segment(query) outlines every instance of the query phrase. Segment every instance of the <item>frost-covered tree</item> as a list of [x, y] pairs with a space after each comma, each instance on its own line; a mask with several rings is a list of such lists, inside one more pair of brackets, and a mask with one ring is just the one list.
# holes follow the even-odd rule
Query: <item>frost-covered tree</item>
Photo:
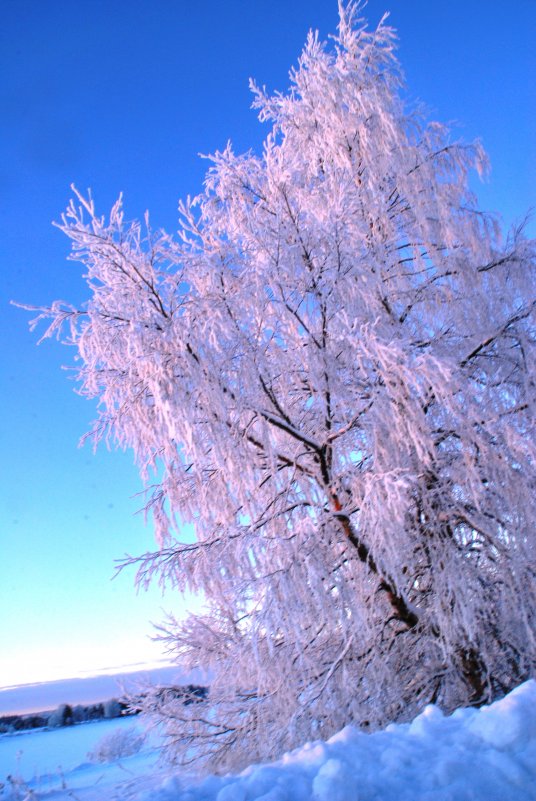
[[[72, 240], [72, 258], [85, 264], [92, 299], [80, 310], [59, 302], [40, 314], [51, 321], [45, 335], [61, 331], [79, 349], [81, 392], [100, 400], [101, 415], [92, 434], [132, 449], [149, 488], [147, 508], [154, 517], [159, 550], [139, 558], [139, 582], [156, 577], [175, 588], [204, 593], [207, 610], [180, 623], [169, 619], [163, 636], [180, 666], [207, 668], [212, 677], [208, 696], [191, 703], [160, 691], [143, 704], [163, 725], [176, 760], [200, 759], [213, 769], [279, 753], [311, 737], [328, 736], [350, 721], [374, 727], [411, 715], [429, 701], [447, 708], [485, 702], [527, 678], [536, 665], [534, 372], [535, 364], [535, 246], [517, 229], [503, 242], [494, 219], [480, 210], [468, 187], [467, 172], [487, 166], [482, 147], [451, 142], [448, 130], [404, 106], [392, 30], [383, 22], [369, 33], [352, 6], [341, 7], [338, 34], [329, 47], [310, 34], [287, 94], [270, 95], [253, 85], [259, 118], [271, 126], [261, 155], [236, 155], [230, 146], [213, 157], [202, 195], [182, 204], [179, 237], [125, 220], [120, 200], [107, 219], [96, 214], [92, 198], [77, 194], [59, 225]], [[195, 526], [196, 542], [180, 540], [183, 523]]]

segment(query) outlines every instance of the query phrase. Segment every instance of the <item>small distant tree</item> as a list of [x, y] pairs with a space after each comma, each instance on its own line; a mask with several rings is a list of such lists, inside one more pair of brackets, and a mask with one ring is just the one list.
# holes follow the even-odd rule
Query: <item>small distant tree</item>
[[[159, 549], [139, 558], [139, 582], [158, 577], [176, 588], [205, 594], [206, 612], [166, 624], [162, 636], [181, 667], [208, 669], [212, 677], [208, 695], [189, 704], [161, 692], [145, 698], [144, 707], [162, 722], [176, 760], [200, 759], [213, 769], [275, 755], [312, 737], [326, 737], [350, 721], [375, 727], [412, 715], [429, 701], [447, 709], [486, 702], [527, 678], [536, 664], [534, 375], [535, 357], [535, 247], [518, 228], [503, 243], [495, 219], [479, 209], [467, 183], [468, 171], [487, 167], [482, 147], [450, 141], [447, 129], [404, 107], [392, 30], [383, 22], [369, 33], [352, 5], [341, 7], [338, 34], [329, 47], [310, 34], [287, 94], [269, 95], [252, 85], [260, 120], [271, 125], [262, 154], [235, 155], [230, 145], [213, 157], [202, 195], [182, 204], [179, 238], [125, 220], [120, 199], [107, 219], [97, 216], [92, 198], [76, 194], [59, 227], [72, 239], [73, 258], [84, 263], [92, 298], [82, 310], [59, 302], [40, 313], [51, 320], [45, 336], [68, 329], [67, 341], [79, 348], [81, 392], [100, 401], [101, 414], [92, 434], [132, 449], [149, 488], [147, 510], [153, 514]], [[195, 526], [196, 542], [180, 541], [183, 523]]]
[[74, 721], [73, 708], [67, 704], [60, 704], [55, 711], [50, 714], [47, 722], [50, 727], [60, 727], [72, 725]]

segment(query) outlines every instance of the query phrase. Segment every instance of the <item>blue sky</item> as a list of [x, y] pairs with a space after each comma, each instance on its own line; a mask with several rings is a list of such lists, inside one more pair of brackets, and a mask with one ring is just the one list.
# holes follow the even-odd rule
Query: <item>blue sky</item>
[[[101, 667], [154, 660], [161, 652], [149, 642], [150, 620], [159, 621], [163, 609], [184, 609], [185, 601], [157, 589], [136, 596], [131, 571], [110, 582], [116, 557], [153, 548], [152, 534], [138, 514], [140, 484], [130, 454], [76, 448], [79, 437], [88, 429], [95, 410], [90, 402], [78, 396], [61, 365], [69, 364], [73, 354], [51, 341], [38, 347], [27, 327], [28, 314], [8, 305], [10, 300], [40, 305], [59, 298], [80, 304], [86, 296], [80, 266], [66, 261], [68, 242], [50, 223], [66, 208], [72, 181], [81, 189], [92, 187], [98, 208], [105, 213], [122, 190], [128, 217], [137, 217], [150, 209], [153, 227], [176, 228], [178, 198], [199, 192], [207, 164], [196, 155], [215, 151], [231, 139], [237, 151], [259, 147], [266, 132], [250, 109], [249, 76], [271, 89], [287, 89], [289, 68], [295, 64], [309, 28], [318, 28], [323, 38], [337, 27], [336, 0], [233, 0], [196, 3], [183, 0], [46, 0], [7, 3], [0, 32], [0, 227], [0, 315], [2, 424], [0, 428], [0, 685], [73, 675]], [[506, 226], [522, 218], [529, 206], [536, 206], [536, 157], [534, 144], [536, 4], [531, 0], [517, 0], [511, 7], [483, 0], [425, 3], [420, 0], [371, 0], [364, 13], [373, 25], [387, 9], [400, 37], [399, 53], [411, 97], [425, 101], [433, 118], [455, 123], [456, 134], [467, 140], [480, 136], [492, 160], [490, 181], [477, 188], [482, 207], [500, 212]]]

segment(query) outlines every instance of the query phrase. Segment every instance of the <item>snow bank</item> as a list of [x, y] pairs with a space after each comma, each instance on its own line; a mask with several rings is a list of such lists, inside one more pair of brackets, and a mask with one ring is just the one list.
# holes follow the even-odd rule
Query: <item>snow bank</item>
[[196, 785], [172, 776], [161, 786], [138, 796], [138, 801], [531, 801], [536, 798], [536, 681], [528, 681], [501, 700], [479, 710], [463, 709], [446, 718], [436, 706], [429, 706], [410, 724], [391, 725], [384, 731], [366, 735], [350, 725], [326, 742], [313, 742], [285, 755], [276, 763], [251, 766], [239, 775], [209, 778]]
[[[136, 801], [536, 801], [536, 681], [528, 681], [500, 701], [479, 710], [463, 709], [446, 718], [437, 707], [429, 706], [409, 724], [392, 724], [383, 731], [366, 735], [350, 725], [326, 742], [311, 742], [270, 764], [252, 765], [238, 775], [211, 776], [201, 781], [183, 774], [171, 773], [156, 763], [159, 743], [147, 741], [140, 752], [123, 758], [105, 764], [88, 762], [87, 753], [120, 723], [125, 737], [131, 735], [132, 720], [101, 722], [68, 729], [0, 737], [0, 801], [13, 801], [27, 798], [66, 801], [76, 797], [80, 801]], [[20, 778], [19, 788], [5, 778], [9, 772]]]

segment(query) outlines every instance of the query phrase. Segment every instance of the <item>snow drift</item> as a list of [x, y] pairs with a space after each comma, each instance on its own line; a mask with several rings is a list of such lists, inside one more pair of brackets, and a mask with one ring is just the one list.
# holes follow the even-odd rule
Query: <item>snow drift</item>
[[460, 709], [448, 718], [435, 706], [430, 705], [409, 724], [391, 724], [382, 732], [367, 735], [350, 725], [327, 741], [310, 743], [285, 755], [276, 763], [251, 766], [238, 775], [219, 778], [211, 777], [194, 788], [176, 777], [158, 790], [143, 794], [143, 801], [311, 801], [447, 801], [529, 801], [536, 798], [536, 682], [532, 680], [523, 684], [501, 700], [480, 709]]
[[[45, 781], [34, 773], [23, 776], [25, 788], [35, 791], [34, 799], [42, 798], [42, 792], [55, 801], [64, 801], [73, 796], [84, 801], [208, 801], [536, 801], [536, 681], [532, 680], [523, 684], [502, 699], [480, 709], [460, 709], [447, 718], [436, 706], [430, 705], [410, 723], [389, 725], [384, 731], [367, 734], [350, 725], [327, 741], [313, 742], [286, 754], [274, 763], [252, 765], [240, 773], [209, 777], [203, 780], [155, 764], [158, 746], [110, 764], [88, 764], [84, 749], [89, 749], [107, 728], [106, 724], [92, 724], [79, 729], [0, 737], [0, 783], [16, 766], [5, 759], [18, 748], [27, 753], [34, 772], [39, 752], [43, 771], [47, 768], [44, 746], [58, 737], [80, 737], [87, 732], [78, 760], [73, 757], [56, 783]], [[12, 786], [7, 783], [0, 795], [1, 801], [13, 800]], [[42, 745], [31, 754], [32, 746], [39, 738]], [[23, 770], [24, 758], [18, 763]]]

